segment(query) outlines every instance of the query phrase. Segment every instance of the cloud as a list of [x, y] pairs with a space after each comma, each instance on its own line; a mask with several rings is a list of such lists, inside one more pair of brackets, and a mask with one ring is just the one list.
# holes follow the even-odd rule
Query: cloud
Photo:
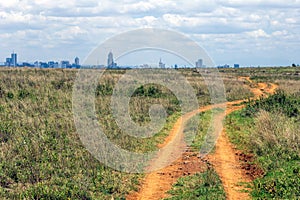
[[284, 1], [280, 0], [219, 0], [218, 2], [223, 5], [225, 6], [236, 7], [253, 7], [262, 9], [262, 8], [266, 9], [273, 8], [299, 8], [300, 6], [300, 1], [298, 0], [288, 0]]
[[247, 32], [248, 35], [255, 38], [267, 38], [271, 36], [267, 34], [264, 30], [260, 29], [257, 30], [249, 32]]
[[[68, 55], [72, 58], [76, 55], [84, 57], [98, 44], [111, 36], [121, 32], [138, 28], [152, 27], [176, 30], [192, 37], [210, 50], [217, 59], [217, 63], [222, 63], [229, 56], [222, 53], [234, 51], [239, 58], [243, 52], [260, 51], [269, 55], [278, 55], [280, 50], [276, 45], [284, 46], [289, 55], [295, 55], [291, 51], [299, 52], [299, 18], [300, 0], [208, 0], [173, 1], [169, 0], [147, 0], [143, 1], [131, 0], [116, 1], [102, 0], [76, 0], [72, 1], [58, 0], [10, 0], [8, 1], [0, 1], [0, 48], [12, 47], [21, 53], [38, 57], [59, 57], [66, 54], [65, 48], [69, 48]], [[1, 51], [0, 60], [6, 57], [10, 53]], [[264, 61], [258, 55], [257, 60]], [[296, 55], [295, 60], [300, 59]]]

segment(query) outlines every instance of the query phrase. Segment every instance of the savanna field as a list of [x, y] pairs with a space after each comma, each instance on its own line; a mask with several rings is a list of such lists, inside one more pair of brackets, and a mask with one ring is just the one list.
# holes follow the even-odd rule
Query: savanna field
[[[73, 87], [77, 74], [77, 70], [51, 69], [0, 68], [0, 199], [126, 199], [128, 194], [139, 191], [140, 186], [147, 174], [133, 174], [117, 171], [105, 166], [92, 156], [81, 143], [75, 127], [72, 109], [72, 97]], [[254, 199], [300, 199], [300, 193], [300, 79], [300, 67], [287, 67], [285, 68], [256, 68], [234, 69], [220, 69], [220, 77], [224, 82], [227, 101], [244, 100], [239, 104], [245, 107], [228, 115], [224, 121], [228, 136], [235, 149], [250, 158], [244, 167], [250, 169], [252, 183], [248, 185], [250, 197]], [[95, 95], [96, 112], [98, 120], [106, 135], [113, 143], [128, 151], [137, 152], [146, 152], [156, 150], [168, 135], [174, 124], [181, 114], [180, 103], [174, 94], [167, 88], [154, 84], [143, 85], [135, 91], [130, 100], [130, 113], [132, 120], [141, 125], [147, 124], [150, 120], [148, 110], [152, 104], [162, 104], [166, 110], [167, 121], [162, 130], [149, 139], [139, 139], [128, 135], [119, 128], [112, 114], [110, 102], [113, 90], [118, 81], [126, 71], [122, 70], [107, 70], [97, 84]], [[168, 192], [168, 199], [226, 199], [226, 195], [222, 181], [213, 167], [208, 162], [202, 171], [194, 174], [180, 177]], [[202, 76], [194, 69], [180, 69], [179, 71], [189, 82], [196, 94], [200, 108], [210, 104], [210, 95]], [[197, 135], [191, 147], [195, 154], [200, 147], [207, 130], [211, 110], [195, 116], [190, 120], [199, 120]], [[266, 95], [255, 100], [251, 88], [257, 87], [259, 83], [274, 84], [279, 86], [274, 94], [263, 91]], [[238, 78], [240, 77], [250, 77], [251, 82]]]

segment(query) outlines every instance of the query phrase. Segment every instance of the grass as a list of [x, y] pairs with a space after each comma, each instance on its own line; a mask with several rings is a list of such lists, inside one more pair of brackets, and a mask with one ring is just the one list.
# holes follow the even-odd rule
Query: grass
[[[14, 69], [1, 69], [0, 78], [0, 151], [0, 199], [112, 199], [124, 199], [129, 192], [136, 189], [143, 174], [131, 174], [119, 172], [104, 166], [89, 153], [81, 143], [75, 129], [72, 111], [72, 89], [77, 71], [67, 70]], [[129, 136], [122, 132], [114, 121], [112, 115], [109, 102], [113, 86], [125, 71], [107, 71], [96, 90], [96, 108], [99, 121], [103, 127], [108, 138], [125, 149], [137, 152], [145, 152], [155, 150], [170, 130], [180, 114], [178, 101], [170, 92], [163, 88], [159, 90], [153, 86], [145, 87], [145, 93], [140, 93], [141, 89], [133, 96], [130, 105], [133, 118], [137, 123], [144, 124], [149, 120], [147, 108], [155, 102], [164, 105], [168, 114], [167, 122], [161, 131], [152, 138], [139, 140]]]
[[90, 155], [82, 145], [76, 132], [73, 120], [71, 99], [72, 93], [72, 85], [76, 74], [74, 71], [56, 70], [26, 70], [9, 69], [5, 70], [1, 70], [0, 77], [1, 81], [0, 85], [1, 91], [0, 106], [1, 104], [0, 115], [0, 152], [0, 199], [7, 199], [109, 199], [113, 196], [116, 199], [123, 199], [128, 192], [136, 188], [140, 175], [117, 172], [104, 166]]
[[[2, 68], [0, 74], [0, 182], [0, 199], [7, 199], [123, 199], [131, 191], [136, 190], [140, 180], [143, 174], [130, 174], [119, 172], [104, 166], [89, 153], [81, 143], [75, 128], [72, 111], [72, 90], [76, 75], [76, 70], [54, 69], [56, 70], [36, 69]], [[156, 150], [158, 145], [166, 136], [179, 115], [179, 102], [168, 89], [153, 85], [147, 85], [138, 89], [132, 97], [130, 104], [131, 115], [134, 121], [142, 125], [149, 122], [148, 107], [154, 104], [162, 104], [166, 109], [168, 115], [167, 122], [162, 130], [150, 139], [138, 139], [129, 136], [118, 128], [110, 110], [110, 97], [115, 84], [126, 71], [122, 70], [107, 70], [99, 82], [95, 93], [96, 101], [96, 113], [99, 121], [109, 139], [116, 144], [125, 149], [137, 152], [144, 152]], [[185, 70], [181, 73], [187, 77], [197, 94], [200, 106], [209, 104], [209, 94], [200, 75], [189, 70]], [[243, 88], [246, 95], [250, 93]]]
[[183, 200], [181, 199], [192, 200], [197, 199], [201, 200], [212, 199], [210, 200], [218, 199], [223, 200], [221, 199], [226, 199], [226, 196], [221, 182], [218, 176], [214, 170], [210, 168], [211, 169], [209, 169], [202, 173], [198, 173], [194, 175], [180, 178], [179, 179], [175, 185], [174, 183], [172, 190], [168, 192], [171, 196], [170, 198], [167, 198], [167, 200]]
[[[7, 199], [124, 199], [127, 194], [136, 189], [143, 174], [130, 174], [119, 172], [104, 166], [89, 153], [82, 144], [77, 134], [73, 119], [72, 106], [72, 91], [77, 71], [73, 70], [53, 69], [36, 69], [2, 68], [0, 72], [0, 199]], [[149, 107], [154, 104], [162, 104], [165, 108], [168, 115], [164, 128], [152, 138], [138, 139], [130, 136], [118, 128], [110, 109], [110, 100], [114, 86], [126, 70], [107, 70], [99, 81], [95, 92], [96, 102], [96, 112], [98, 120], [108, 138], [114, 143], [127, 150], [137, 152], [146, 152], [156, 150], [158, 145], [165, 138], [180, 114], [180, 103], [174, 95], [166, 88], [151, 84], [138, 88], [132, 97], [129, 105], [132, 119], [137, 123], [141, 125], [148, 123], [150, 119], [148, 112]], [[181, 70], [180, 72], [185, 76], [195, 90], [200, 106], [210, 104], [209, 92], [201, 76], [192, 70]], [[234, 85], [232, 81], [225, 81], [227, 96], [230, 100], [238, 98], [246, 98], [252, 93], [240, 82]], [[198, 137], [197, 141], [202, 141]]]
[[251, 194], [254, 199], [296, 199], [300, 197], [300, 133], [298, 109], [300, 108], [299, 103], [300, 98], [295, 95], [288, 95], [283, 92], [278, 92], [266, 99], [262, 99], [248, 105], [244, 110], [235, 112], [228, 116], [226, 120], [227, 128], [230, 139], [237, 147], [245, 152], [250, 153], [255, 155], [255, 159], [254, 163], [258, 164], [264, 171], [264, 176], [255, 179], [253, 190]]
[[251, 79], [256, 81], [259, 82], [271, 82], [281, 80], [289, 81], [294, 80], [300, 80], [300, 68], [298, 67], [259, 67], [261, 68], [254, 67], [256, 68], [251, 67], [253, 68], [226, 69], [221, 69], [220, 72], [226, 76], [231, 76], [235, 77], [242, 76], [247, 76], [251, 77]]

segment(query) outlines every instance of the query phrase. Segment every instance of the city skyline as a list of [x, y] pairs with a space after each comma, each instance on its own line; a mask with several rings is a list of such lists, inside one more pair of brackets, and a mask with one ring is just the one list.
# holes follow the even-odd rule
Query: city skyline
[[[184, 64], [179, 64], [175, 62], [171, 61], [173, 64], [163, 62], [162, 56], [160, 55], [158, 64], [144, 62], [143, 64], [139, 63], [118, 65], [114, 60], [112, 49], [107, 56], [107, 65], [100, 64], [96, 65], [96, 64], [91, 66], [96, 66], [102, 68], [114, 69], [119, 68], [163, 68], [161, 69], [168, 68], [206, 68], [206, 65], [203, 64], [203, 60], [204, 59], [200, 58], [195, 62], [195, 66], [187, 62]], [[76, 68], [87, 67], [91, 65], [80, 64], [80, 59], [76, 56], [73, 63], [67, 60], [57, 61], [40, 61], [22, 62], [18, 62], [17, 57], [17, 53], [13, 52], [10, 58], [6, 58], [2, 65], [0, 61], [0, 67], [27, 67], [50, 68]], [[224, 65], [212, 66], [219, 68], [228, 68], [231, 66], [226, 64]], [[234, 64], [233, 67], [235, 68], [239, 68], [239, 64]], [[131, 59], [134, 60], [136, 59]]]
[[[0, 67], [27, 67], [50, 68], [72, 68], [91, 67], [91, 66], [95, 67], [112, 69], [123, 68], [175, 68], [173, 69], [182, 68], [212, 68], [210, 67], [217, 68], [236, 68], [245, 67], [240, 65], [239, 63], [235, 63], [231, 65], [229, 64], [220, 64], [212, 66], [206, 66], [202, 58], [197, 59], [194, 65], [185, 61], [184, 60], [185, 64], [181, 63], [181, 64], [171, 61], [172, 64], [163, 62], [162, 57], [160, 53], [158, 64], [146, 62], [140, 63], [128, 64], [124, 64], [118, 65], [115, 61], [112, 50], [110, 50], [107, 56], [107, 65], [103, 64], [93, 64], [91, 65], [83, 63], [83, 65], [80, 64], [80, 59], [76, 56], [73, 63], [66, 59], [59, 61], [49, 60], [51, 61], [41, 61], [21, 62], [17, 60], [18, 56], [16, 52], [13, 51], [11, 54], [11, 57], [5, 59], [5, 62], [0, 62]], [[292, 63], [291, 65], [287, 65], [286, 67], [299, 67], [299, 64]], [[245, 66], [248, 67], [265, 67], [263, 66], [251, 66]], [[279, 66], [271, 66], [274, 67], [281, 67]], [[135, 53], [140, 51], [134, 51]], [[130, 60], [135, 60], [134, 58]], [[264, 66], [267, 67], [269, 66]]]
[[0, 67], [31, 67], [50, 68], [80, 68], [80, 59], [77, 57], [76, 56], [73, 63], [70, 63], [70, 61], [65, 59], [64, 60], [56, 61], [52, 60], [46, 61], [39, 60], [31, 61], [23, 62], [25, 61], [18, 61], [18, 55], [17, 53], [13, 51], [11, 54], [11, 57], [7, 57], [5, 60], [5, 62], [0, 62]]
[[271, 0], [264, 1], [258, 0], [216, 0], [210, 1], [206, 0], [176, 1], [168, 1], [149, 0], [141, 2], [133, 0], [124, 2], [118, 1], [77, 0], [69, 2], [59, 0], [54, 2], [49, 0], [37, 1], [22, 0], [0, 1], [0, 15], [1, 19], [0, 26], [0, 48], [6, 50], [0, 52], [0, 61], [7, 57], [5, 52], [14, 50], [20, 54], [19, 59], [25, 62], [37, 59], [44, 60], [73, 60], [74, 54], [84, 60], [94, 48], [112, 36], [133, 29], [150, 27], [167, 29], [181, 32], [194, 40], [203, 47], [217, 64], [227, 63], [232, 65], [237, 61], [243, 66], [280, 66], [284, 66], [299, 62], [300, 25], [300, 0], [289, 0], [285, 1]]

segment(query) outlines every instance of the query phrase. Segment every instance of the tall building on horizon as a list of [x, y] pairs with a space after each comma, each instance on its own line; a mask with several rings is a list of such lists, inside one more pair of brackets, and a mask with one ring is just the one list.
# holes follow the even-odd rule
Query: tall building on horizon
[[110, 51], [108, 55], [107, 63], [107, 67], [109, 68], [113, 68], [117, 67], [117, 63], [114, 62], [113, 55], [112, 51]]
[[163, 63], [161, 57], [159, 63], [159, 68], [165, 68], [165, 64]]
[[11, 65], [15, 67], [16, 65], [17, 67], [17, 54], [13, 52], [11, 55]]
[[196, 63], [196, 68], [202, 68], [203, 66], [203, 60], [202, 59], [198, 59], [198, 61]]
[[5, 63], [6, 66], [10, 66], [15, 67], [17, 66], [17, 54], [13, 52], [14, 53], [12, 53], [10, 58], [6, 58]]
[[11, 66], [11, 61], [12, 63], [11, 58], [6, 58], [5, 65], [6, 66]]
[[75, 59], [75, 65], [79, 66], [80, 64], [79, 58], [77, 56]]

